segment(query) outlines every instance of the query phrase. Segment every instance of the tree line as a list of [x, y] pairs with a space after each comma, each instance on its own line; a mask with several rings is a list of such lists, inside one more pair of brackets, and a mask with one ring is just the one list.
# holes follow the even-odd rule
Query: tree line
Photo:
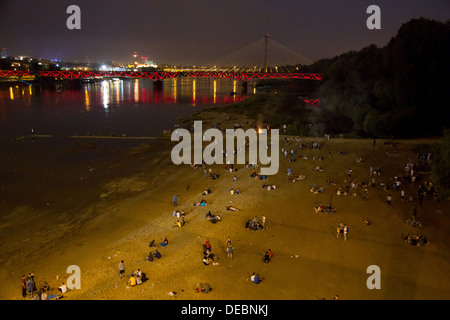
[[386, 138], [384, 137], [411, 138], [442, 135], [445, 128], [449, 127], [450, 121], [449, 87], [450, 65], [450, 20], [444, 23], [424, 18], [410, 20], [401, 26], [396, 35], [382, 48], [370, 44], [358, 51], [351, 51], [332, 58], [319, 60], [310, 66], [303, 68], [305, 72], [319, 72], [324, 75], [323, 80], [316, 93], [321, 98], [321, 104], [329, 113], [348, 118], [352, 125], [352, 131], [360, 136]]

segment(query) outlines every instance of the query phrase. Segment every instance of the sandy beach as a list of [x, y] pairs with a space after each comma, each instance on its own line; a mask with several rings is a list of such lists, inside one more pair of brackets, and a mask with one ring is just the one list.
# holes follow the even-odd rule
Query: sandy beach
[[[403, 170], [409, 159], [415, 159], [414, 145], [438, 143], [438, 140], [396, 140], [396, 148], [379, 139], [374, 147], [371, 140], [303, 138], [303, 143], [320, 142], [321, 150], [298, 150], [299, 141], [284, 142], [285, 136], [280, 136], [280, 149], [297, 149], [297, 160], [291, 163], [280, 153], [280, 168], [278, 174], [263, 181], [250, 177], [252, 169], [237, 164], [238, 172], [228, 173], [223, 164], [206, 167], [221, 175], [216, 181], [204, 176], [204, 171], [187, 165], [176, 166], [171, 162], [170, 151], [173, 144], [167, 135], [159, 143], [138, 146], [117, 154], [117, 159], [87, 173], [93, 177], [102, 170], [110, 172], [89, 190], [92, 199], [75, 214], [62, 210], [57, 214], [49, 208], [19, 207], [2, 218], [1, 288], [0, 298], [6, 300], [22, 300], [20, 284], [22, 276], [34, 271], [37, 285], [46, 280], [54, 290], [69, 276], [66, 272], [68, 265], [78, 265], [81, 271], [81, 289], [70, 290], [63, 297], [68, 300], [198, 300], [206, 299], [265, 300], [330, 300], [337, 294], [342, 300], [421, 299], [450, 299], [450, 293], [450, 225], [448, 221], [448, 201], [437, 202], [428, 197], [418, 209], [418, 218], [425, 226], [420, 231], [405, 224], [418, 200], [412, 202], [400, 200], [400, 192], [392, 190], [392, 206], [386, 203], [386, 191], [368, 187], [367, 201], [363, 201], [363, 188], [351, 190], [356, 196], [337, 196], [336, 191], [350, 183], [347, 171], [352, 168], [352, 181], [370, 181], [370, 166], [382, 168], [382, 173], [375, 181], [391, 185], [393, 177]], [[381, 274], [381, 289], [368, 289], [366, 282], [369, 276], [366, 269], [372, 265], [380, 266]], [[216, 265], [203, 265], [202, 245], [208, 238], [218, 259]], [[408, 233], [426, 234], [430, 242], [425, 246], [412, 246], [401, 238]], [[146, 273], [148, 280], [134, 288], [127, 285], [128, 277], [136, 268]], [[266, 229], [258, 231], [246, 230], [245, 221], [265, 215]], [[332, 215], [314, 211], [314, 206], [331, 201], [337, 212]], [[341, 221], [350, 226], [346, 241], [336, 238], [336, 229]], [[185, 211], [185, 225], [179, 229], [172, 213], [176, 209]], [[209, 294], [197, 293], [193, 290], [198, 282], [211, 284], [213, 290]], [[226, 258], [226, 237], [232, 237], [233, 259]], [[286, 182], [288, 168], [292, 168], [293, 176], [305, 175], [307, 179]], [[212, 223], [204, 218], [208, 211], [221, 215], [221, 221]], [[157, 249], [163, 257], [152, 262], [145, 260], [146, 256]], [[275, 255], [269, 263], [263, 263], [260, 258], [270, 248]], [[258, 286], [249, 280], [253, 272], [260, 274], [263, 280]], [[126, 277], [119, 278], [118, 263], [124, 259]], [[416, 186], [404, 185], [406, 193], [417, 198]], [[324, 187], [324, 192], [315, 195], [310, 190], [313, 185]], [[264, 182], [277, 186], [275, 190], [262, 189]], [[203, 199], [207, 201], [206, 207], [192, 206]], [[361, 221], [368, 216], [373, 224], [367, 227]], [[242, 194], [230, 194], [230, 188], [239, 188]], [[170, 243], [165, 247], [159, 245], [166, 236]], [[235, 212], [225, 210], [231, 205], [241, 210]], [[174, 207], [172, 200], [176, 193], [179, 203]], [[207, 195], [201, 195], [207, 187], [213, 192]], [[148, 247], [151, 240], [155, 240], [156, 248]], [[323, 161], [312, 160], [321, 154]], [[30, 217], [23, 221], [24, 212]], [[326, 184], [332, 179], [336, 185]], [[321, 165], [322, 171], [314, 170]]]

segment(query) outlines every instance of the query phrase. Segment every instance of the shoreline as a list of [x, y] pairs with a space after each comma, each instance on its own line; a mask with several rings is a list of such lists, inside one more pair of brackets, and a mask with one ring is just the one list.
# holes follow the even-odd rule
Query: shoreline
[[[433, 221], [428, 221], [431, 245], [421, 248], [415, 248], [400, 240], [400, 234], [411, 230], [401, 221], [405, 213], [405, 203], [388, 209], [385, 205], [383, 193], [377, 190], [370, 193], [368, 202], [374, 207], [368, 214], [375, 222], [369, 230], [361, 224], [365, 204], [361, 203], [360, 194], [352, 199], [332, 196], [333, 205], [339, 210], [336, 215], [315, 214], [312, 209], [319, 202], [328, 202], [335, 187], [325, 187], [326, 193], [315, 195], [309, 192], [312, 184], [325, 184], [327, 175], [343, 185], [347, 165], [354, 167], [355, 176], [366, 178], [368, 163], [355, 164], [356, 156], [372, 155], [371, 140], [302, 138], [306, 141], [319, 141], [333, 150], [332, 157], [322, 162], [326, 172], [314, 172], [314, 168], [318, 163], [311, 158], [318, 153], [312, 150], [305, 151], [310, 159], [289, 163], [280, 155], [280, 172], [268, 180], [279, 188], [271, 191], [261, 189], [262, 181], [250, 179], [251, 169], [240, 166], [237, 172], [240, 195], [231, 195], [227, 190], [237, 184], [221, 164], [209, 166], [221, 177], [214, 181], [203, 176], [203, 170], [184, 165], [176, 166], [170, 162], [169, 145], [158, 144], [164, 150], [154, 153], [156, 146], [135, 147], [121, 155], [115, 166], [126, 165], [128, 156], [141, 164], [133, 175], [113, 180], [112, 190], [131, 188], [126, 192], [111, 193], [109, 198], [99, 199], [84, 209], [82, 214], [66, 224], [56, 221], [54, 228], [59, 229], [59, 236], [46, 243], [39, 233], [50, 228], [37, 215], [35, 224], [36, 236], [22, 243], [32, 252], [20, 258], [18, 252], [4, 261], [2, 299], [21, 299], [19, 282], [22, 275], [35, 270], [36, 280], [46, 280], [53, 288], [69, 276], [65, 271], [69, 265], [78, 265], [81, 270], [81, 289], [68, 291], [63, 299], [76, 300], [180, 299], [187, 300], [218, 299], [254, 300], [331, 299], [336, 293], [345, 299], [437, 299], [449, 297], [450, 290], [446, 285], [448, 261], [442, 253], [448, 246], [448, 224], [440, 232]], [[372, 162], [386, 163], [399, 162], [399, 167], [383, 169], [387, 179], [404, 165], [402, 161], [410, 156], [409, 146], [420, 141], [401, 141], [398, 154], [388, 155], [386, 146], [378, 146]], [[117, 265], [121, 259], [125, 260], [126, 275], [139, 267], [150, 279], [137, 287], [127, 288], [127, 279], [119, 279]], [[367, 266], [373, 264], [382, 266], [382, 281], [388, 284], [380, 291], [368, 290], [365, 286]], [[220, 265], [202, 265], [202, 243], [209, 238]], [[157, 245], [167, 236], [170, 244], [166, 247], [156, 247], [163, 255], [161, 260], [150, 262], [143, 260], [150, 250], [148, 243], [154, 239]], [[179, 204], [177, 208], [185, 210], [186, 225], [181, 228], [175, 227], [172, 199], [173, 194], [178, 194]], [[249, 231], [244, 228], [245, 221], [264, 214], [267, 218], [267, 229], [260, 231]], [[335, 240], [335, 227], [342, 219], [349, 223], [352, 231], [347, 242]], [[285, 172], [290, 165], [297, 174], [306, 174], [306, 180], [293, 183], [285, 183]], [[209, 282], [214, 289], [208, 295], [194, 293], [193, 287], [199, 282]], [[229, 235], [232, 240], [235, 251], [232, 259], [226, 259], [225, 240]], [[259, 259], [269, 247], [275, 254], [275, 259], [266, 265]], [[418, 254], [430, 261], [421, 261], [418, 274], [411, 273], [409, 263], [414, 264]], [[259, 272], [264, 280], [258, 287], [247, 280], [252, 272]], [[209, 211], [222, 216], [222, 221], [212, 224], [203, 217]], [[445, 278], [439, 283], [424, 272], [430, 267]], [[203, 208], [191, 206], [205, 197], [209, 205]], [[239, 212], [224, 211], [227, 204], [239, 207]], [[346, 157], [335, 153], [343, 148], [349, 150]], [[209, 187], [213, 192], [203, 197], [200, 192]], [[441, 210], [442, 204], [432, 204], [433, 210]], [[395, 262], [398, 256], [402, 256], [405, 264]], [[280, 148], [284, 147], [284, 136], [280, 136]], [[415, 287], [413, 291], [404, 290]]]

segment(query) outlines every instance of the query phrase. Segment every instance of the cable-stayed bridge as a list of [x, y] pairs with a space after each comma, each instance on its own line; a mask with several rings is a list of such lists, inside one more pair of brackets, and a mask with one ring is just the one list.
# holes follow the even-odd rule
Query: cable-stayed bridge
[[264, 38], [214, 61], [211, 62], [204, 66], [193, 68], [192, 67], [179, 70], [175, 72], [157, 71], [82, 71], [70, 70], [52, 71], [42, 70], [38, 71], [16, 70], [0, 70], [0, 77], [11, 76], [29, 76], [34, 75], [40, 77], [50, 77], [66, 79], [73, 79], [99, 77], [119, 77], [142, 78], [157, 80], [179, 77], [200, 77], [223, 78], [238, 80], [281, 79], [297, 79], [318, 80], [322, 80], [322, 75], [317, 73], [303, 73], [299, 71], [302, 66], [311, 65], [313, 61], [301, 55], [269, 38], [267, 33]]

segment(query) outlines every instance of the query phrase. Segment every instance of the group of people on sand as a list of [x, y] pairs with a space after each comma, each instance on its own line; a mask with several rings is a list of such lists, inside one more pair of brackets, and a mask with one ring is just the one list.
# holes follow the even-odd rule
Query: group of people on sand
[[219, 264], [217, 261], [218, 259], [214, 253], [213, 253], [211, 244], [208, 238], [203, 245], [203, 259], [202, 261], [204, 265], [217, 265]]
[[245, 228], [249, 230], [257, 231], [265, 229], [265, 216], [262, 216], [261, 223], [259, 220], [256, 216], [251, 220], [247, 220], [246, 225], [245, 223]]
[[212, 211], [208, 211], [208, 212], [205, 216], [206, 220], [210, 221], [211, 223], [215, 223], [219, 221], [221, 221], [221, 216], [219, 215], [215, 215], [210, 212]]
[[184, 210], [178, 211], [180, 210], [174, 210], [172, 214], [172, 216], [176, 217], [177, 221], [176, 222], [175, 227], [178, 226], [180, 228], [184, 226], [185, 224], [185, 214]]
[[22, 294], [23, 297], [32, 296], [35, 291], [37, 290], [36, 285], [34, 278], [34, 272], [30, 273], [29, 272], [28, 276], [23, 275], [21, 280]]
[[314, 211], [317, 213], [321, 213], [321, 212], [329, 214], [333, 214], [336, 213], [336, 209], [331, 206], [332, 205], [324, 204], [320, 204], [314, 208]]
[[133, 287], [141, 284], [147, 280], [146, 274], [139, 269], [136, 269], [131, 275], [128, 281], [128, 288], [131, 287]]
[[422, 235], [413, 234], [409, 233], [404, 238], [405, 241], [414, 246], [424, 246], [428, 244], [428, 240], [426, 236]]
[[[133, 287], [141, 284], [147, 280], [146, 274], [139, 269], [135, 269], [129, 277], [127, 284], [127, 288]], [[145, 258], [146, 261], [152, 262], [156, 259], [161, 259], [162, 255], [156, 248], [154, 251], [150, 251], [148, 255]], [[125, 264], [124, 260], [121, 260], [118, 265], [119, 275], [121, 279], [125, 276]], [[168, 240], [166, 236], [160, 244], [161, 247], [166, 247], [168, 244]], [[149, 245], [149, 247], [156, 247], [155, 240], [152, 240]]]
[[38, 289], [37, 285], [36, 285], [34, 272], [30, 272], [27, 276], [23, 275], [21, 281], [22, 297], [33, 300], [47, 300], [58, 299], [62, 298], [64, 293], [68, 292], [67, 285], [63, 282], [60, 283], [58, 288], [55, 288], [56, 291], [53, 293], [51, 293], [52, 289], [48, 283], [48, 282], [44, 281], [43, 280]]
[[277, 188], [275, 184], [272, 185], [268, 184], [265, 182], [262, 186], [263, 189], [271, 191], [269, 190], [275, 190]]
[[347, 239], [347, 234], [349, 230], [348, 226], [342, 222], [341, 222], [337, 228], [337, 239], [344, 239], [345, 242]]

